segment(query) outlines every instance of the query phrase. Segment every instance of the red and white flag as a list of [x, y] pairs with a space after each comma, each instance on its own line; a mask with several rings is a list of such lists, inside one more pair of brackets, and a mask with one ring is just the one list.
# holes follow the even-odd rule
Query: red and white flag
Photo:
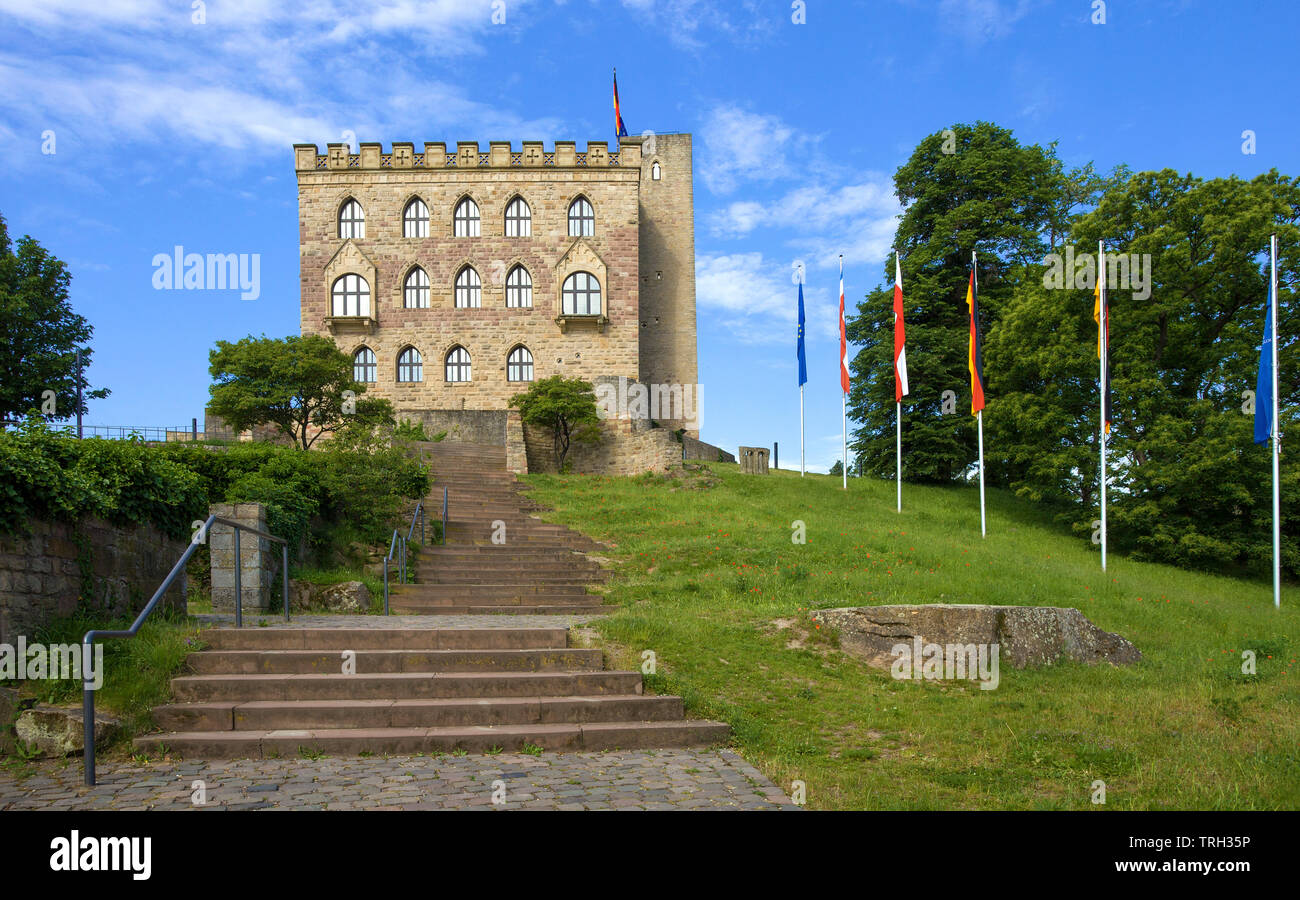
[[845, 301], [842, 257], [840, 261], [839, 301], [840, 357], [840, 379], [843, 393], [848, 394], [850, 390], [850, 376], [847, 361], [847, 345], [845, 311]]
[[905, 334], [903, 300], [901, 277], [901, 264], [896, 250], [896, 279], [894, 289], [893, 309], [895, 317], [894, 358], [896, 389], [896, 403], [909, 393], [905, 345]]

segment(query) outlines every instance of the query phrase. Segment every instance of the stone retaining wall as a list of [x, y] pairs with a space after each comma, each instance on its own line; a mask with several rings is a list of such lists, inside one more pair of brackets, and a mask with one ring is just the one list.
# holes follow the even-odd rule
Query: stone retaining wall
[[[152, 525], [118, 526], [88, 516], [77, 523], [32, 521], [30, 535], [0, 535], [0, 643], [13, 643], [19, 634], [29, 637], [50, 618], [71, 615], [80, 603], [109, 617], [139, 612], [188, 546], [186, 541], [169, 538]], [[161, 602], [184, 612], [183, 577], [179, 579]]]

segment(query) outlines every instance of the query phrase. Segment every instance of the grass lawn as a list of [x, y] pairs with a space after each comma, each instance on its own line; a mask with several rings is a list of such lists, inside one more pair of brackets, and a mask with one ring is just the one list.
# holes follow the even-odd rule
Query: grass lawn
[[[639, 667], [643, 650], [656, 653], [657, 674], [646, 679], [652, 691], [682, 693], [692, 715], [728, 721], [741, 753], [788, 791], [796, 778], [806, 783], [808, 807], [826, 809], [973, 808], [1092, 808], [1093, 781], [1104, 780], [1109, 809], [1297, 809], [1300, 794], [1300, 588], [1284, 587], [1281, 612], [1272, 607], [1271, 584], [1205, 575], [1113, 556], [1103, 578], [1096, 547], [1068, 535], [1031, 505], [996, 490], [988, 495], [988, 538], [979, 537], [978, 489], [904, 486], [904, 512], [895, 513], [894, 482], [851, 478], [846, 494], [838, 477], [776, 472], [767, 477], [743, 476], [735, 465], [711, 464], [698, 471], [672, 477], [525, 476], [531, 497], [555, 509], [543, 515], [610, 544], [612, 616], [597, 623], [618, 666]], [[906, 602], [1076, 606], [1099, 627], [1128, 637], [1145, 655], [1142, 664], [1123, 668], [1069, 664], [1042, 670], [1002, 669], [999, 688], [982, 692], [975, 683], [899, 682], [840, 653], [809, 615], [820, 608]], [[1242, 650], [1258, 655], [1258, 675], [1242, 675]], [[795, 519], [806, 523], [807, 544], [791, 543]]]

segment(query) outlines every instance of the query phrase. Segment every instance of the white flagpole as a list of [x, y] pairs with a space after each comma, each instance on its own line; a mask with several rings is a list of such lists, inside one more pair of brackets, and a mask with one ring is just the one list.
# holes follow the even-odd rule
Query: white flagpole
[[[847, 470], [848, 466], [847, 451], [847, 393], [842, 392], [842, 475], [843, 489], [847, 491]], [[841, 305], [844, 301], [843, 268], [843, 255], [839, 254], [840, 278], [840, 295]], [[847, 347], [843, 349], [844, 355], [841, 361], [841, 367], [847, 365]], [[842, 309], [841, 316], [846, 315]]]
[[[980, 501], [981, 525], [982, 537], [986, 535], [985, 491], [982, 409], [977, 412], [978, 431], [979, 459]], [[978, 290], [977, 259], [975, 251], [972, 251], [972, 270], [976, 295]]]
[[[901, 401], [896, 401], [896, 468], [897, 490], [897, 511], [901, 513]], [[900, 281], [900, 276], [897, 274], [900, 270], [899, 254], [896, 250], [896, 286]], [[897, 358], [895, 358], [895, 379], [899, 378], [897, 369], [898, 363]], [[898, 325], [896, 313], [895, 320], [895, 333], [897, 333]]]
[[801, 478], [806, 474], [805, 457], [805, 434], [804, 411], [804, 385], [800, 384], [800, 416], [801, 448]]
[[1099, 352], [1100, 418], [1099, 426], [1100, 480], [1100, 512], [1101, 566], [1104, 573], [1107, 567], [1107, 436], [1105, 426], [1106, 412], [1105, 408], [1108, 385], [1107, 369], [1108, 353], [1108, 313], [1105, 278], [1105, 260], [1103, 243], [1099, 240], [1097, 261], [1099, 283]]
[[1271, 238], [1271, 309], [1273, 329], [1271, 361], [1272, 365], [1272, 402], [1273, 454], [1272, 464], [1273, 484], [1273, 572], [1275, 608], [1280, 608], [1280, 488], [1279, 475], [1280, 441], [1278, 354], [1280, 339], [1278, 308], [1277, 240], [1275, 233]]

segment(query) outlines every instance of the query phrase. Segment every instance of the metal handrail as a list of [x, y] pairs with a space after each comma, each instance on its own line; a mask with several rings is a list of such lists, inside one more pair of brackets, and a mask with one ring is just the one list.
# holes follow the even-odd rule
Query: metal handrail
[[448, 510], [448, 488], [444, 485], [444, 491], [442, 511], [441, 545], [445, 545], [447, 540]]
[[[282, 545], [282, 570], [284, 615], [286, 623], [290, 620], [289, 605], [288, 544], [286, 540], [250, 526], [212, 514], [205, 521], [198, 532], [206, 537], [211, 526], [216, 523], [233, 527], [235, 538], [235, 595], [236, 627], [242, 627], [242, 565], [239, 536], [241, 531], [247, 531]], [[82, 638], [82, 659], [93, 659], [93, 644], [97, 639], [134, 637], [150, 614], [181, 572], [201, 542], [191, 542], [152, 597], [127, 630], [107, 630], [91, 629]], [[94, 707], [94, 690], [90, 685], [89, 673], [83, 666], [83, 701], [84, 781], [87, 786], [95, 786]]]
[[399, 573], [400, 583], [405, 583], [405, 561], [406, 541], [402, 536], [399, 529], [394, 529], [390, 543], [389, 551], [384, 561], [384, 615], [390, 615], [390, 600], [389, 577], [391, 564], [396, 556], [399, 564]]

